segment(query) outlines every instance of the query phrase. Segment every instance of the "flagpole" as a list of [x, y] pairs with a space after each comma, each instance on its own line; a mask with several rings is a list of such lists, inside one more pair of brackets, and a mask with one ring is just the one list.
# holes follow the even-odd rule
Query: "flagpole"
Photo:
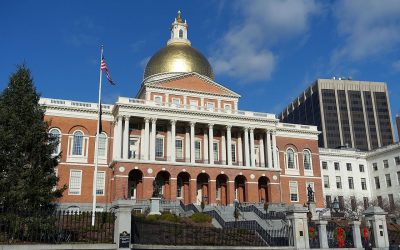
[[101, 51], [99, 73], [99, 78], [98, 99], [98, 113], [97, 130], [95, 144], [95, 163], [93, 177], [93, 192], [92, 217], [92, 226], [94, 226], [95, 222], [96, 198], [97, 198], [96, 192], [98, 161], [98, 145], [99, 141], [100, 125], [101, 119], [100, 121], [101, 103], [101, 99], [102, 79], [102, 75], [101, 64], [103, 56], [103, 44], [101, 47]]

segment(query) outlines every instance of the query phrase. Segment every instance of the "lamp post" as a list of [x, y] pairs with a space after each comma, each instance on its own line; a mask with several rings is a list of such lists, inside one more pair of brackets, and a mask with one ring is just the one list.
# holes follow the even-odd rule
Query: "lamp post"
[[340, 208], [339, 203], [336, 197], [335, 197], [333, 202], [332, 204], [332, 208], [337, 214]]

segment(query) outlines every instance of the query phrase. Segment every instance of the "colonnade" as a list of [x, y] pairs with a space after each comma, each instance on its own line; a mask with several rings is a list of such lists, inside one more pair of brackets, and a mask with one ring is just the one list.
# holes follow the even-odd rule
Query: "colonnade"
[[[276, 132], [271, 129], [235, 126], [238, 134], [236, 152], [237, 158], [235, 163], [232, 158], [232, 125], [226, 125], [218, 124], [218, 128], [221, 132], [221, 159], [218, 164], [231, 166], [232, 165], [240, 165], [248, 167], [252, 167], [259, 166], [269, 168], [278, 168], [278, 160], [276, 148]], [[129, 153], [129, 141], [130, 135], [129, 131], [130, 121], [130, 116], [118, 116], [114, 125], [114, 142], [113, 155], [115, 160], [121, 160], [128, 159]], [[155, 147], [156, 148], [157, 119], [144, 117], [144, 129], [142, 129], [141, 144], [141, 149], [140, 160], [149, 161], [156, 161]], [[189, 122], [185, 121], [187, 124], [185, 132], [185, 142], [189, 142], [181, 146], [186, 148], [184, 157], [188, 163], [196, 164], [195, 147], [195, 129], [197, 124], [202, 124], [204, 127], [204, 123]], [[214, 157], [213, 145], [214, 141], [214, 133], [215, 127], [213, 123], [208, 123], [208, 128], [203, 135], [204, 137], [204, 144], [203, 163], [212, 165], [216, 164]], [[176, 120], [170, 120], [168, 128], [166, 158], [170, 162], [176, 162]], [[259, 140], [258, 147], [258, 155], [256, 155], [256, 145], [255, 143], [256, 135]], [[244, 148], [242, 144], [244, 139]], [[256, 159], [260, 161], [256, 163]]]

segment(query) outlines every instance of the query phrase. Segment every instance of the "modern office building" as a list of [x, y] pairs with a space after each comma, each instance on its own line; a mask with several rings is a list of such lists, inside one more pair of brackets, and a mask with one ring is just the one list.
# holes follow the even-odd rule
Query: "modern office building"
[[281, 122], [309, 125], [315, 125], [322, 132], [319, 136], [319, 146], [325, 148], [337, 148], [346, 145], [353, 148], [366, 151], [389, 145], [394, 143], [394, 131], [392, 125], [391, 111], [386, 83], [382, 82], [357, 81], [344, 79], [319, 79], [304, 91], [278, 115]]

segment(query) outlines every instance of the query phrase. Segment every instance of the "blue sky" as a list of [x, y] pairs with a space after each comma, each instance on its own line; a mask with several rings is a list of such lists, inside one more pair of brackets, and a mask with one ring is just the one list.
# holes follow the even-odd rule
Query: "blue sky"
[[189, 37], [194, 47], [203, 52], [213, 66], [217, 82], [241, 94], [240, 109], [264, 112], [278, 113], [294, 98], [317, 78], [346, 77], [350, 76], [355, 80], [383, 81], [388, 83], [393, 116], [400, 111], [399, 93], [400, 61], [400, 1], [393, 0], [314, 1], [310, 0], [254, 1], [126, 1], [32, 1], [3, 1], [0, 10], [0, 20], [2, 24], [0, 31], [0, 88], [3, 89], [16, 65], [25, 62], [32, 71], [37, 88], [43, 97], [48, 97], [96, 102], [97, 92], [100, 45], [104, 44], [106, 57], [110, 72], [117, 85], [112, 87], [104, 84], [103, 96], [105, 101], [111, 103], [119, 96], [135, 96], [142, 80], [144, 66], [149, 57], [166, 44], [169, 37], [169, 27], [179, 8], [189, 25]]

